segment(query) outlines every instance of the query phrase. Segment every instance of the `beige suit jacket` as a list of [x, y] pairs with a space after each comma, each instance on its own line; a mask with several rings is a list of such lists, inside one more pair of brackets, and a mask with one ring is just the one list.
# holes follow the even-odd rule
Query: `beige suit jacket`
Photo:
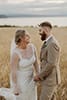
[[40, 79], [45, 81], [45, 84], [51, 85], [55, 84], [53, 85], [58, 84], [60, 84], [61, 80], [60, 75], [59, 63], [60, 53], [60, 47], [56, 39], [52, 36], [46, 43], [44, 42], [41, 49], [40, 58], [40, 60], [41, 64], [40, 62], [41, 70], [41, 71], [39, 75]]

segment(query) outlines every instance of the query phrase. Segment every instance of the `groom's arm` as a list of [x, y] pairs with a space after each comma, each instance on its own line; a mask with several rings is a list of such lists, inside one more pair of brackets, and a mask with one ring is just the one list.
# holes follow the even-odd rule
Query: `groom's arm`
[[43, 69], [40, 74], [37, 75], [41, 78], [39, 79], [42, 79], [48, 77], [50, 73], [51, 73], [53, 69], [56, 65], [58, 61], [59, 53], [59, 48], [55, 43], [51, 43], [49, 46], [49, 48], [47, 52], [47, 61], [46, 65], [41, 66], [43, 67]]

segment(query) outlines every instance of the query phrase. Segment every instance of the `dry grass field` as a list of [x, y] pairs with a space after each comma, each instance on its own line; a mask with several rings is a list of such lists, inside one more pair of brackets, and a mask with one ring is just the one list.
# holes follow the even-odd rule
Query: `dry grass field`
[[[10, 87], [10, 82], [9, 78], [10, 72], [10, 46], [11, 42], [16, 30], [19, 29], [23, 29], [23, 27], [13, 28], [3, 27], [5, 28], [0, 28], [0, 87]], [[57, 27], [59, 28], [54, 27], [52, 31], [52, 32], [56, 38], [59, 42], [61, 47], [61, 55], [60, 64], [61, 74], [62, 82], [60, 86], [58, 87], [57, 96], [57, 100], [67, 100], [67, 28], [65, 27]], [[39, 57], [40, 49], [42, 43], [40, 39], [40, 37], [38, 33], [38, 29], [37, 28], [29, 27], [24, 27], [24, 29], [28, 30], [29, 34], [30, 32], [31, 37], [31, 41], [33, 42], [36, 47], [37, 51], [38, 59], [39, 61]]]

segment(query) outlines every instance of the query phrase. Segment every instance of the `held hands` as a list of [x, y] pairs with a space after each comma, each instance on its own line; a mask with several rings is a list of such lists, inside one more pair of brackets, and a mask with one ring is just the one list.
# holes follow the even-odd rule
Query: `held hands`
[[34, 77], [34, 81], [37, 82], [41, 80], [39, 76], [37, 75], [35, 76]]

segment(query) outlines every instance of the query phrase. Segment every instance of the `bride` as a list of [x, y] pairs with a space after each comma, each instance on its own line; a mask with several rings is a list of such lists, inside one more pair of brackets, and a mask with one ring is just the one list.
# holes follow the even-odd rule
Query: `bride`
[[[12, 93], [13, 93], [16, 98], [16, 100], [37, 100], [37, 86], [35, 82], [34, 81], [34, 71], [35, 69], [35, 74], [38, 74], [38, 65], [36, 53], [36, 48], [34, 46], [30, 41], [30, 37], [29, 33], [25, 30], [17, 30], [15, 35], [15, 39], [12, 44], [11, 49], [11, 57], [10, 64], [11, 62], [10, 72], [11, 70], [10, 76], [10, 80], [11, 88], [10, 88]], [[6, 100], [10, 100], [8, 99], [6, 98]]]

